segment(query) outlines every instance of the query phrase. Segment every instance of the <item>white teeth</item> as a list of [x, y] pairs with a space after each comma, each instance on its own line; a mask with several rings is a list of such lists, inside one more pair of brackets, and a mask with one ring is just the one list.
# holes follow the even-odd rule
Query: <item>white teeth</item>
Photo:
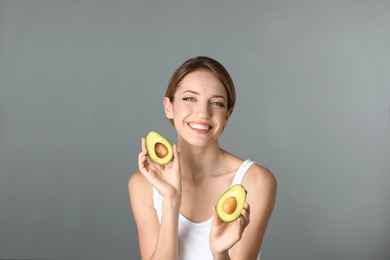
[[209, 126], [200, 124], [191, 124], [190, 126], [193, 128], [200, 130], [208, 130], [209, 128]]

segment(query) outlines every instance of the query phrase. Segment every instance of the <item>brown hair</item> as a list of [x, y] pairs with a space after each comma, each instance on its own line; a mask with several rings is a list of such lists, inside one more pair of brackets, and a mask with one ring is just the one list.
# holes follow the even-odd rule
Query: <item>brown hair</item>
[[166, 97], [168, 97], [171, 102], [173, 102], [174, 96], [179, 85], [182, 79], [188, 74], [197, 70], [204, 70], [209, 71], [219, 79], [223, 85], [226, 91], [227, 95], [227, 110], [228, 110], [234, 107], [236, 100], [236, 94], [234, 84], [228, 72], [222, 64], [215, 60], [211, 58], [203, 56], [199, 56], [197, 57], [188, 59], [174, 72], [169, 82], [166, 92]]

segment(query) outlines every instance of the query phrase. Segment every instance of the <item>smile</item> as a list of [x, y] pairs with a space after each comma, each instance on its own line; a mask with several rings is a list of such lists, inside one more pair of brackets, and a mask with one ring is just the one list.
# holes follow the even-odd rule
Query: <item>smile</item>
[[199, 130], [207, 131], [207, 130], [211, 129], [211, 126], [210, 125], [195, 123], [188, 123], [189, 126], [194, 129]]

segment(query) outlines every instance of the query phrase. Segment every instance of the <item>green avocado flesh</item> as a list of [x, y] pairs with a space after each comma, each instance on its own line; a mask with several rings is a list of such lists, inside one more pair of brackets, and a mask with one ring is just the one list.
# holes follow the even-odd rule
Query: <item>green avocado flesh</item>
[[217, 214], [222, 221], [227, 222], [232, 222], [236, 220], [241, 214], [245, 204], [247, 191], [245, 189], [241, 184], [236, 184], [223, 193], [218, 200], [216, 206], [216, 210]]
[[158, 133], [154, 131], [151, 131], [146, 137], [146, 147], [149, 157], [156, 163], [160, 165], [165, 165], [167, 164], [172, 160], [173, 156], [173, 150], [172, 146], [168, 140], [164, 137]]

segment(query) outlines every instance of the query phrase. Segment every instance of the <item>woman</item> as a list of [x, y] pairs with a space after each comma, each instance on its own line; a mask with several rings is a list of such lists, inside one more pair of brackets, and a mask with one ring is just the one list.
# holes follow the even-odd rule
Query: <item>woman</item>
[[[166, 116], [172, 123], [178, 135], [178, 145], [173, 145], [174, 159], [170, 163], [164, 166], [157, 165], [148, 157], [144, 137], [141, 141], [141, 151], [138, 159], [139, 171], [133, 174], [129, 181], [129, 192], [131, 205], [138, 231], [140, 250], [143, 259], [183, 260], [192, 259], [257, 259], [266, 229], [275, 203], [277, 183], [272, 173], [265, 168], [249, 160], [243, 160], [224, 150], [219, 145], [218, 139], [232, 114], [236, 98], [234, 84], [226, 69], [216, 60], [206, 57], [196, 57], [186, 61], [175, 71], [170, 80], [163, 103]], [[232, 185], [240, 182], [247, 191], [247, 199], [241, 215], [235, 222], [224, 223], [216, 214], [215, 205], [220, 195]]]

